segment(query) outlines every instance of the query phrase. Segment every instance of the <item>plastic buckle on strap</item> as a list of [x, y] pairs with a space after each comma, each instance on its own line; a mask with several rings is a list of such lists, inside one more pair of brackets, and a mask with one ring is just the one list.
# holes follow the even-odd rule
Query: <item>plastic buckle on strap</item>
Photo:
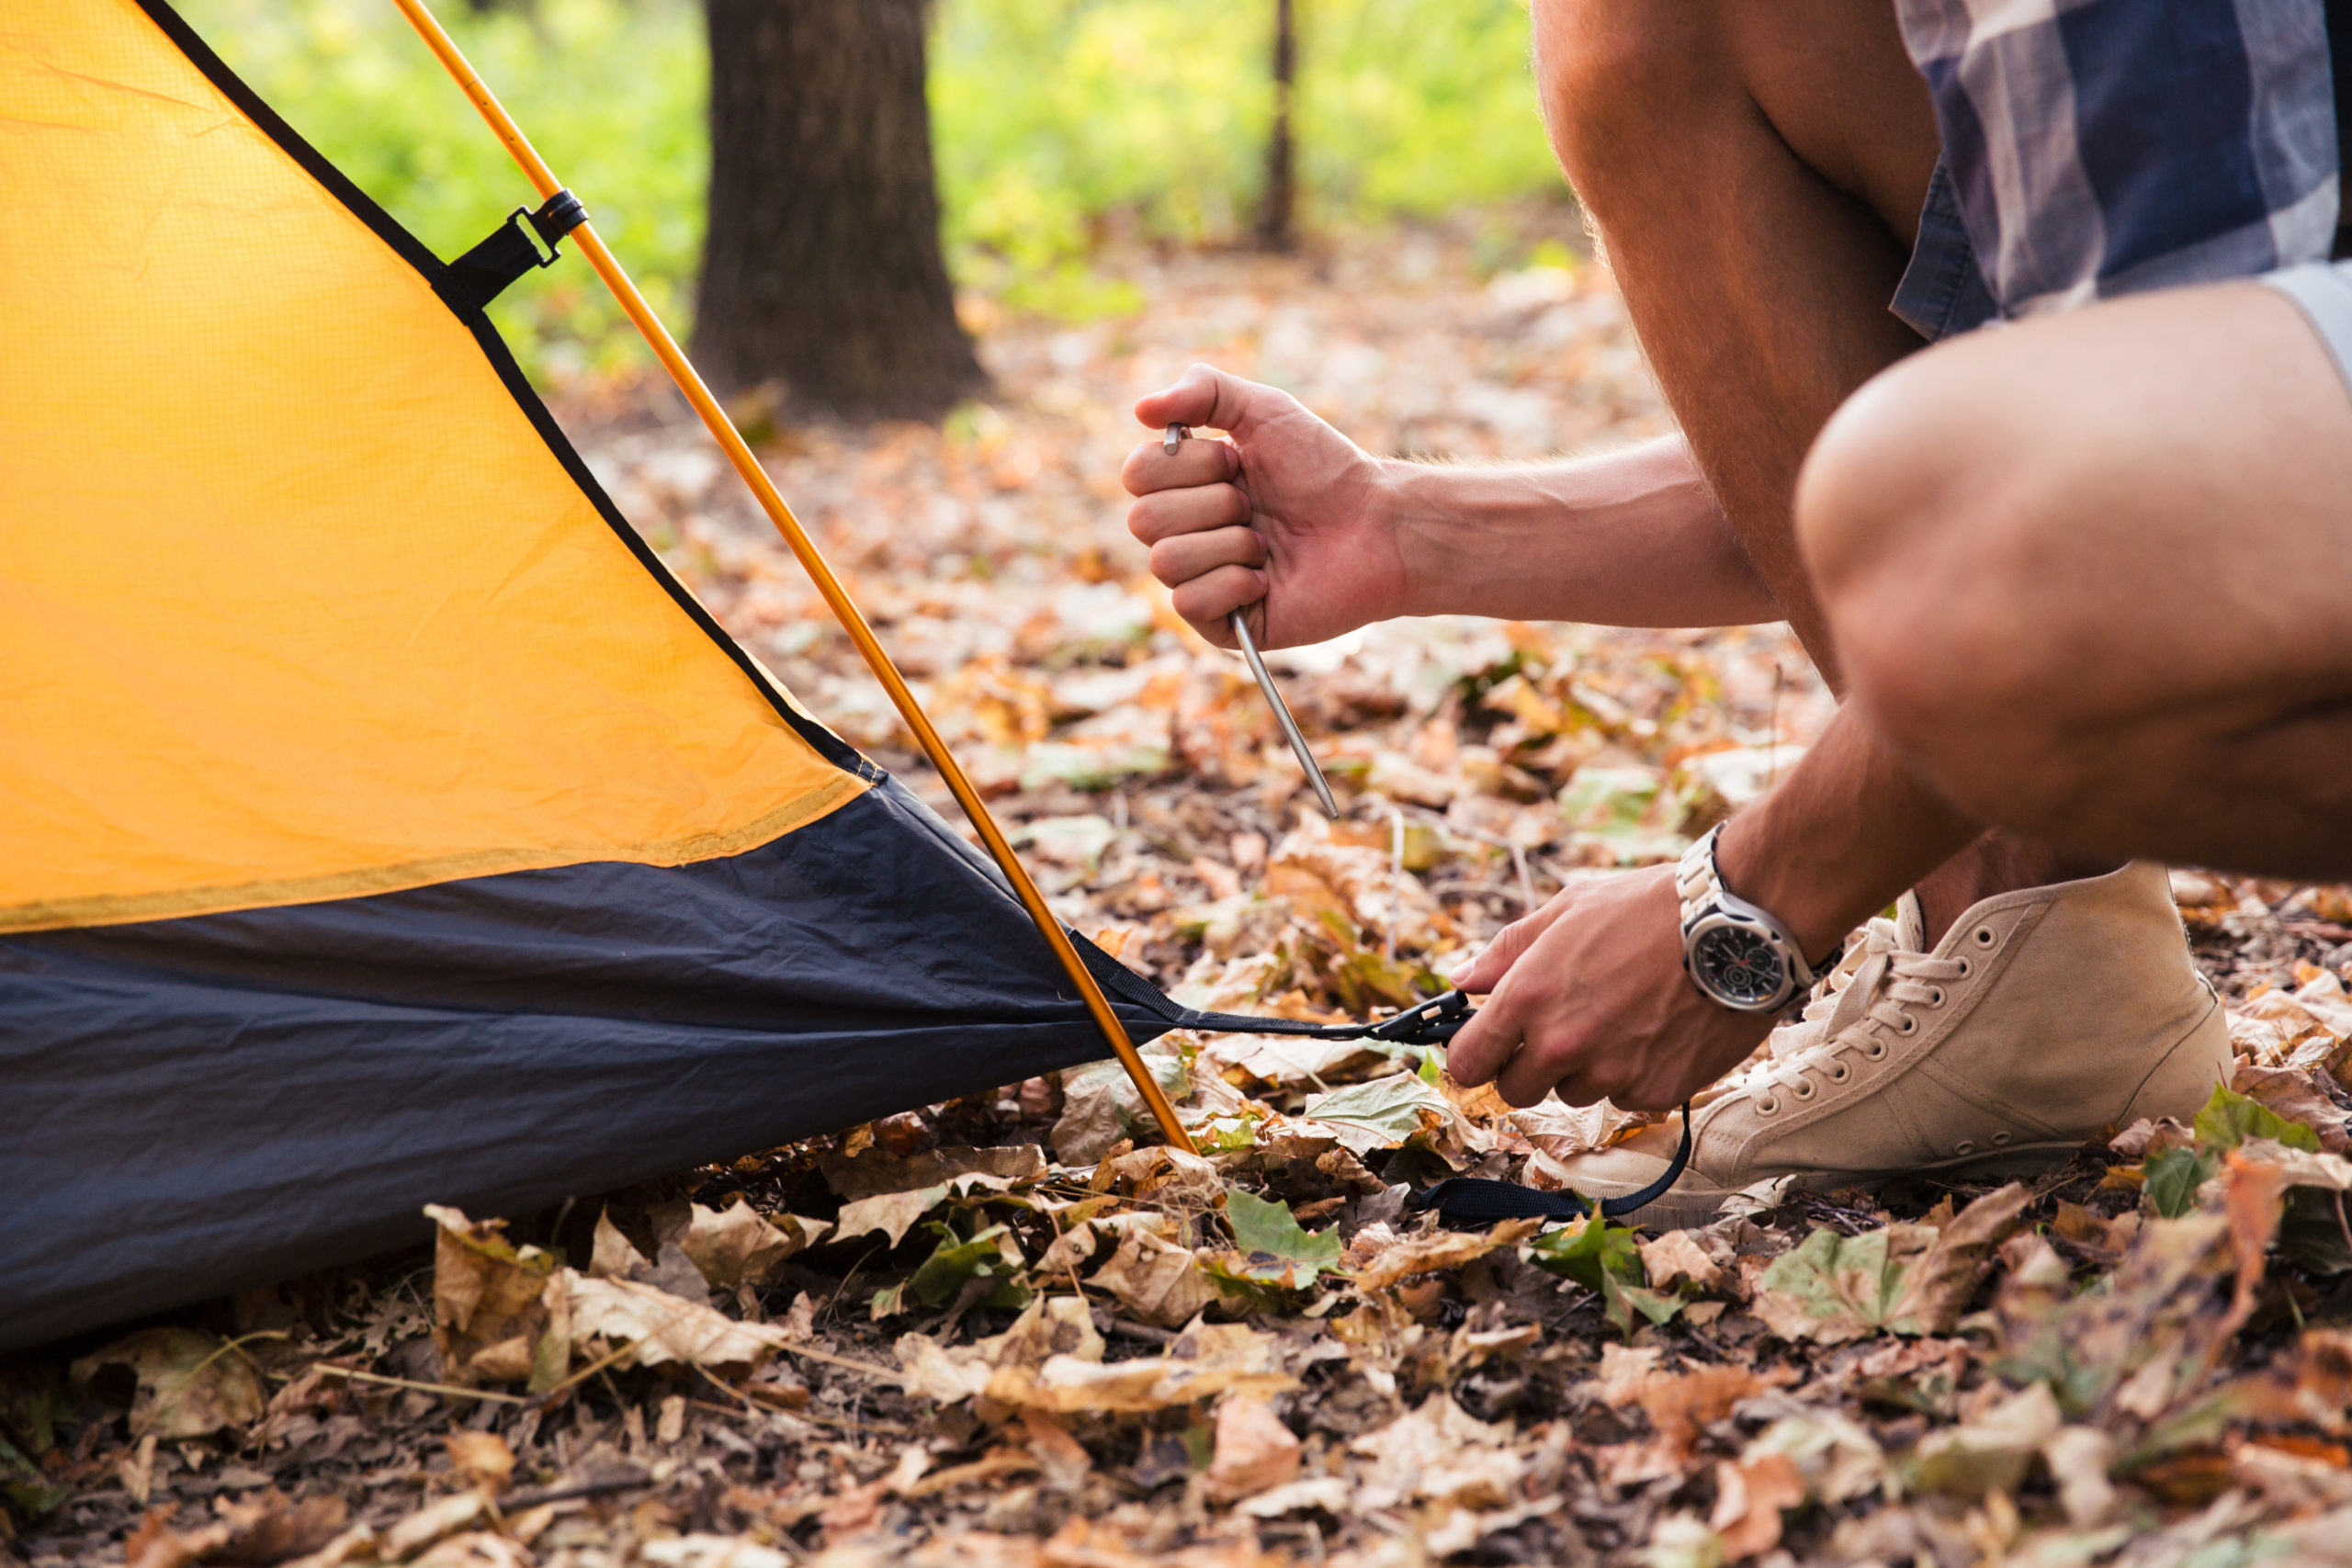
[[588, 220], [584, 206], [569, 190], [560, 190], [536, 209], [516, 208], [492, 234], [449, 265], [438, 288], [445, 298], [460, 310], [481, 310], [527, 271], [550, 265], [560, 256], [559, 242]]
[[1456, 988], [1407, 1010], [1365, 1030], [1365, 1037], [1404, 1043], [1431, 1045], [1449, 1043], [1471, 1016], [1468, 995]]
[[535, 209], [517, 207], [506, 219], [501, 231], [511, 231], [523, 238], [526, 227], [546, 249], [542, 255], [534, 248], [535, 265], [541, 268], [550, 265], [562, 255], [559, 243], [589, 218], [583, 204], [569, 189], [560, 189]]

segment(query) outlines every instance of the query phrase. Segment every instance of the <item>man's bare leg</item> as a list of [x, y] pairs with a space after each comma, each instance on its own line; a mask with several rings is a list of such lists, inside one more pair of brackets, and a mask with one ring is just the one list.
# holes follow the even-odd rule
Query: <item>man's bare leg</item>
[[2352, 876], [2352, 399], [2312, 329], [2287, 298], [2247, 283], [2146, 295], [1941, 345], [1888, 374], [1832, 423], [1804, 478], [1802, 529], [1865, 719], [1954, 799], [1987, 819], [2107, 855], [2143, 853], [2294, 876]]
[[[1754, 563], [1833, 689], [1843, 689], [1841, 668], [1795, 545], [1792, 504], [1800, 465], [1829, 414], [1869, 378], [1922, 344], [1886, 308], [1905, 265], [1939, 144], [1929, 102], [1883, 0], [1818, 0], [1767, 6], [1749, 0], [1551, 0], [1535, 7], [1537, 66], [1545, 112], [1570, 179], [1598, 225], [1636, 329], [1707, 478]], [[1992, 894], [2102, 869], [2007, 835], [1990, 835], [1918, 883], [1931, 942], [1961, 910]], [[1923, 842], [1964, 842], [1969, 824], [1893, 765], [1849, 773], [1899, 797], [1876, 801], [1871, 818], [1917, 823]]]

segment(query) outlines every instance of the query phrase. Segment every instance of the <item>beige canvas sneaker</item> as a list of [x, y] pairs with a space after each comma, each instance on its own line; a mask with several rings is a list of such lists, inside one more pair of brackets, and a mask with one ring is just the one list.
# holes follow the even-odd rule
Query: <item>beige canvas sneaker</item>
[[[2163, 865], [2142, 861], [2106, 875], [1999, 895], [1969, 908], [1932, 952], [1922, 951], [1918, 903], [1906, 895], [1895, 922], [1875, 919], [1829, 983], [1847, 982], [1773, 1035], [1771, 1055], [1692, 1110], [1693, 1157], [1672, 1190], [1636, 1215], [1652, 1226], [1704, 1223], [1731, 1194], [1763, 1179], [1790, 1174], [1808, 1187], [1869, 1186], [1896, 1175], [1991, 1179], [2058, 1164], [2085, 1141], [2144, 1116], [2189, 1119], [2230, 1072], [2231, 1052], [2220, 1001], [2194, 967]], [[1619, 1197], [1645, 1187], [1666, 1169], [1681, 1137], [1680, 1117], [1672, 1116], [1620, 1145], [1564, 1160], [1570, 1188], [1588, 1198]]]

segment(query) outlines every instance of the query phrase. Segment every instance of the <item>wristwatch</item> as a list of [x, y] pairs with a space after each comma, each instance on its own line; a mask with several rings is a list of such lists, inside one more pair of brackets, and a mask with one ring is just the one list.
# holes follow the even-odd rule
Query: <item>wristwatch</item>
[[1801, 1003], [1834, 957], [1818, 965], [1809, 963], [1793, 935], [1771, 913], [1734, 895], [1724, 886], [1715, 853], [1719, 826], [1692, 843], [1681, 857], [1676, 879], [1680, 900], [1685, 970], [1698, 988], [1713, 1001], [1736, 1011], [1776, 1013]]

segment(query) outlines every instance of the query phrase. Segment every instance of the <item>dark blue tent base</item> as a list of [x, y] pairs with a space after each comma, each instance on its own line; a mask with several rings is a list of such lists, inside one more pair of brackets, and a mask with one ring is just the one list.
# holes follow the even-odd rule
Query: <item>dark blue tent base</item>
[[[755, 852], [676, 869], [604, 863], [513, 874], [334, 902], [0, 939], [0, 1349], [370, 1254], [425, 1235], [424, 1201], [515, 1213], [1107, 1055], [1103, 1042], [1016, 900], [991, 868], [893, 780], [838, 810]], [[1120, 1008], [1138, 1041], [1170, 1026], [1161, 1006]]]

